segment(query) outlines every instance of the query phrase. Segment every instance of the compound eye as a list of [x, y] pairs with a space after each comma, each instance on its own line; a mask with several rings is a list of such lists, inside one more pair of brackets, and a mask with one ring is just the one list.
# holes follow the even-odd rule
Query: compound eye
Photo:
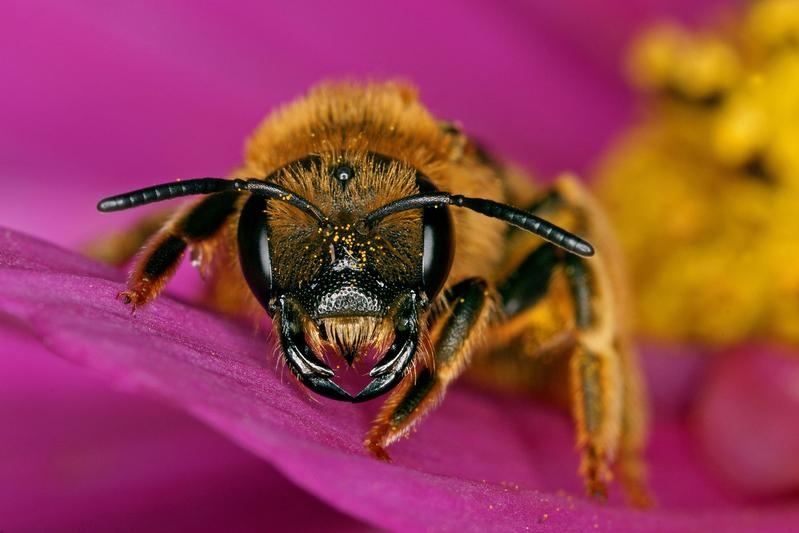
[[270, 300], [273, 295], [273, 281], [268, 231], [267, 201], [264, 197], [252, 195], [246, 202], [241, 212], [238, 227], [238, 245], [240, 262], [243, 274], [252, 292], [271, 317]]
[[[449, 274], [453, 260], [454, 252], [454, 241], [451, 216], [448, 209], [444, 207], [428, 207], [423, 210], [423, 248], [422, 271], [422, 287], [430, 301], [434, 300], [442, 288]], [[437, 188], [427, 179], [419, 177], [417, 183], [420, 193], [426, 193], [437, 192]]]

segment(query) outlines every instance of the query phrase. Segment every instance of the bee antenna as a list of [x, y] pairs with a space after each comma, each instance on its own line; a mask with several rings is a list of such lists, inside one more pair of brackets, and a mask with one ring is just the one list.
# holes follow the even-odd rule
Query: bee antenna
[[325, 216], [318, 208], [297, 194], [276, 185], [257, 179], [236, 179], [232, 180], [219, 178], [206, 177], [157, 185], [105, 198], [97, 204], [97, 209], [102, 212], [119, 211], [152, 203], [190, 195], [211, 194], [229, 191], [246, 192], [285, 202], [302, 210], [321, 224], [325, 224]]
[[444, 192], [436, 192], [409, 196], [389, 203], [369, 213], [365, 218], [365, 223], [371, 226], [388, 216], [402, 211], [432, 207], [451, 206], [466, 208], [490, 217], [499, 219], [539, 236], [548, 241], [572, 253], [586, 257], [592, 256], [595, 252], [593, 247], [590, 243], [558, 226], [530, 213], [505, 204], [486, 199], [466, 197], [461, 195], [454, 195]]

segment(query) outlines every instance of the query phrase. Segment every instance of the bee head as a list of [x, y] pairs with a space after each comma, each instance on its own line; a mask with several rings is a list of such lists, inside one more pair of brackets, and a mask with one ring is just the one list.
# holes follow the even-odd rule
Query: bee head
[[[411, 368], [422, 331], [420, 318], [445, 284], [453, 259], [452, 223], [447, 209], [436, 207], [398, 213], [375, 224], [367, 224], [366, 215], [382, 205], [414, 194], [436, 191], [429, 180], [407, 165], [372, 154], [367, 156], [311, 158], [289, 165], [273, 177], [274, 181], [310, 200], [325, 215], [323, 224], [288, 205], [254, 195], [247, 200], [241, 212], [238, 229], [240, 260], [245, 277], [257, 298], [275, 319], [284, 348], [293, 341], [285, 335], [285, 329], [298, 331], [294, 343], [310, 357], [331, 351], [351, 364], [370, 350], [385, 354], [382, 360], [394, 358], [404, 350], [410, 353], [399, 361], [391, 376], [378, 390], [357, 396], [358, 401], [368, 399], [393, 387]], [[288, 316], [295, 324], [284, 324]]]

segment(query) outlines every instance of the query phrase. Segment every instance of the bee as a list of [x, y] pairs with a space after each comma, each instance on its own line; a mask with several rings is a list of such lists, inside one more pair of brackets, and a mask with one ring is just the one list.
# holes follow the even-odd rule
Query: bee
[[[267, 313], [271, 318], [281, 357], [297, 381], [316, 394], [335, 400], [357, 403], [390, 394], [365, 438], [365, 448], [378, 459], [390, 458], [384, 449], [406, 433], [442, 399], [448, 386], [472, 363], [501, 377], [491, 355], [500, 352], [537, 365], [549, 359], [568, 360], [569, 371], [556, 388], [569, 393], [582, 461], [580, 470], [590, 495], [603, 496], [614, 464], [635, 502], [646, 500], [640, 452], [643, 445], [645, 410], [637, 364], [625, 331], [611, 253], [596, 249], [578, 233], [603, 242], [607, 237], [600, 214], [576, 179], [562, 178], [549, 191], [537, 192], [519, 172], [496, 161], [452, 124], [434, 119], [409, 85], [394, 82], [364, 84], [326, 83], [268, 117], [249, 140], [243, 165], [228, 178], [199, 178], [159, 185], [102, 199], [97, 208], [105, 213], [184, 196], [205, 195], [174, 213], [145, 245], [119, 298], [135, 309], [156, 298], [187, 252], [208, 277], [210, 304], [229, 314]], [[376, 360], [369, 372], [370, 383], [354, 395], [339, 385], [329, 360], [343, 360], [349, 365], [369, 358]], [[525, 201], [525, 210], [509, 205]]]

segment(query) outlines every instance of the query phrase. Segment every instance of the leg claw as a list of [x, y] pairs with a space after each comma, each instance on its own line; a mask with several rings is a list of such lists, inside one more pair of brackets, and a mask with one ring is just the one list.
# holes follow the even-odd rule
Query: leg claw
[[121, 301], [124, 305], [129, 306], [131, 311], [131, 315], [134, 315], [139, 305], [141, 298], [137, 292], [128, 290], [120, 292], [116, 295], [116, 299]]
[[384, 448], [378, 444], [374, 443], [370, 440], [366, 440], [364, 444], [369, 453], [374, 457], [379, 460], [386, 462], [391, 462], [391, 458]]

